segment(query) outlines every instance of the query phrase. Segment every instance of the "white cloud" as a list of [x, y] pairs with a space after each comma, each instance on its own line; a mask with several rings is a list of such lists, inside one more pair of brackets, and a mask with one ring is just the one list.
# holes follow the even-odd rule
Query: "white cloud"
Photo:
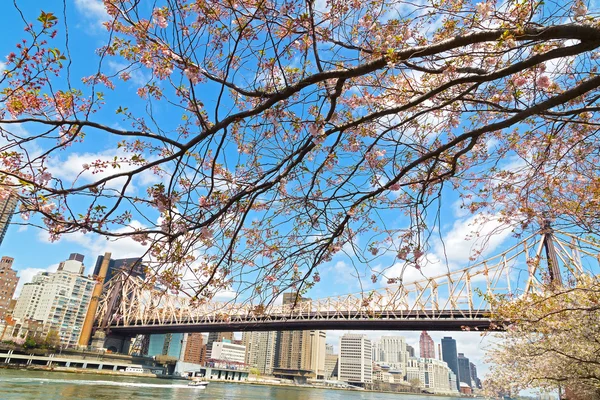
[[75, 7], [85, 18], [90, 19], [95, 21], [96, 27], [101, 27], [102, 22], [109, 20], [110, 18], [101, 0], [75, 0]]
[[452, 229], [444, 235], [443, 242], [437, 242], [434, 247], [435, 255], [442, 260], [446, 259], [451, 263], [457, 264], [464, 268], [470, 264], [470, 258], [477, 252], [481, 251], [481, 256], [488, 255], [504, 242], [511, 235], [511, 229], [505, 226], [503, 222], [496, 216], [492, 215], [484, 218], [480, 216], [475, 216], [455, 222]]
[[[86, 252], [86, 274], [90, 273], [94, 266], [98, 255], [102, 255], [107, 252], [111, 253], [113, 259], [141, 257], [145, 254], [147, 247], [142, 245], [129, 237], [125, 237], [117, 239], [107, 239], [96, 234], [77, 232], [64, 235], [54, 244], [62, 244], [69, 243], [78, 245], [85, 250], [77, 250], [77, 252]], [[142, 227], [141, 223], [134, 220], [126, 227], [115, 230], [115, 233], [130, 231], [134, 229]], [[47, 231], [41, 230], [38, 235], [38, 239], [43, 242], [49, 242], [49, 236]]]
[[23, 286], [26, 283], [30, 283], [33, 277], [39, 273], [44, 272], [56, 272], [59, 264], [53, 264], [44, 269], [40, 268], [28, 268], [17, 270], [19, 278], [19, 281], [15, 293], [13, 297], [15, 298], [19, 296]]
[[[139, 165], [133, 165], [126, 162], [118, 161], [116, 165], [111, 164], [115, 157], [119, 160], [122, 158], [127, 159], [132, 155], [117, 149], [108, 149], [95, 153], [71, 153], [65, 158], [53, 158], [49, 160], [48, 165], [49, 170], [54, 177], [64, 180], [66, 184], [74, 186], [78, 184], [88, 183], [109, 177], [116, 174], [128, 172], [139, 168]], [[149, 185], [160, 181], [161, 178], [148, 169], [144, 172], [137, 174], [127, 188], [126, 193], [131, 194], [136, 192], [136, 184]], [[107, 183], [107, 187], [116, 190], [121, 191], [127, 179], [126, 177], [120, 177], [114, 179]], [[98, 162], [107, 162], [106, 167], [96, 169], [92, 167], [84, 171], [84, 165], [90, 166]]]

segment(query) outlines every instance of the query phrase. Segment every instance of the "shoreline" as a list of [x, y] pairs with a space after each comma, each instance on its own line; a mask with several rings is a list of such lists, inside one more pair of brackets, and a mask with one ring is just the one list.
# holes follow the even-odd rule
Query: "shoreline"
[[[169, 380], [177, 381], [182, 380], [187, 380], [170, 376], [162, 376], [146, 373], [131, 373], [106, 370], [85, 369], [69, 367], [52, 367], [37, 365], [31, 365], [27, 366], [16, 364], [5, 364], [0, 366], [0, 369], [28, 371], [69, 373], [77, 375], [90, 375], [111, 376], [133, 378], [157, 379], [162, 381]], [[214, 379], [207, 382], [233, 384], [254, 385], [276, 387], [319, 389], [359, 392], [395, 394], [401, 395], [405, 394], [435, 397], [476, 398], [472, 396], [462, 396], [458, 394], [453, 395], [425, 393], [411, 392], [387, 391], [363, 389], [362, 390], [323, 386], [311, 385], [302, 385], [286, 383], [259, 382], [255, 381], [244, 381], [220, 380]]]

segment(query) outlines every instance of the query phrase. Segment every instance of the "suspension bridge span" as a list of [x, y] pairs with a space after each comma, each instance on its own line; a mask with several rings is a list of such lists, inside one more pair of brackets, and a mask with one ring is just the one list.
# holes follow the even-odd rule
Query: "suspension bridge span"
[[115, 335], [132, 337], [141, 334], [180, 332], [316, 330], [333, 330], [436, 330], [440, 331], [489, 329], [494, 324], [491, 300], [500, 296], [523, 296], [540, 291], [545, 281], [558, 282], [598, 270], [599, 250], [597, 243], [567, 233], [547, 229], [528, 237], [501, 253], [464, 269], [456, 270], [406, 283], [398, 283], [372, 291], [300, 301], [293, 305], [272, 304], [265, 306], [254, 304], [251, 300], [243, 302], [213, 302], [192, 306], [187, 298], [180, 297], [158, 287], [150, 288], [141, 279], [119, 275], [105, 285], [103, 296], [99, 300], [95, 323], [96, 329]]

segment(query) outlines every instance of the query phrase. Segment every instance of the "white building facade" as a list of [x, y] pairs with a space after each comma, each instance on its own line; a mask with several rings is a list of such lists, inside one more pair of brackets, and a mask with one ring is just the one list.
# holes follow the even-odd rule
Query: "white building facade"
[[242, 364], [245, 363], [246, 346], [227, 342], [214, 342], [212, 346], [212, 350], [210, 358], [214, 360], [218, 360], [222, 361], [240, 363]]
[[380, 365], [385, 365], [394, 370], [401, 371], [402, 375], [406, 373], [406, 345], [405, 338], [400, 336], [382, 336], [379, 340], [373, 343], [373, 361]]
[[13, 318], [21, 320], [32, 319], [40, 302], [41, 297], [44, 287], [44, 283], [49, 280], [49, 273], [45, 272], [43, 273], [39, 273], [32, 278], [32, 282], [26, 283], [24, 284], [19, 297], [16, 303], [13, 313]]
[[367, 339], [366, 335], [358, 334], [344, 334], [340, 340], [340, 350], [338, 366], [338, 376], [340, 381], [348, 382], [350, 384], [356, 383], [361, 384], [372, 382], [372, 348], [370, 340]]
[[456, 381], [452, 387], [451, 376], [452, 372], [444, 361], [428, 358], [410, 358], [407, 360], [406, 375], [406, 380], [409, 382], [417, 380], [419, 381], [420, 386], [431, 392], [438, 394], [451, 394], [456, 393]]
[[96, 281], [82, 275], [84, 269], [83, 256], [72, 254], [69, 260], [62, 262], [55, 273], [41, 273], [35, 276], [32, 283], [24, 285], [23, 291], [15, 306], [14, 319], [32, 319], [43, 322], [45, 334], [51, 330], [57, 331], [62, 346], [71, 347], [76, 346], [80, 335]]

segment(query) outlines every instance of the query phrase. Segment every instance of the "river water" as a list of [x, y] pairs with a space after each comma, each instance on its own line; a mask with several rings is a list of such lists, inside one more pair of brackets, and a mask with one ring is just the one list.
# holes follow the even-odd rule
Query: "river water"
[[75, 399], [95, 399], [116, 400], [120, 399], [189, 400], [195, 399], [265, 400], [269, 399], [286, 400], [423, 400], [431, 399], [442, 400], [455, 400], [461, 397], [430, 397], [408, 394], [392, 394], [293, 387], [281, 387], [213, 382], [205, 389], [188, 387], [185, 381], [169, 380], [162, 380], [150, 378], [122, 377], [103, 375], [79, 374], [17, 370], [0, 370], [0, 400], [20, 400], [29, 399], [52, 400]]

